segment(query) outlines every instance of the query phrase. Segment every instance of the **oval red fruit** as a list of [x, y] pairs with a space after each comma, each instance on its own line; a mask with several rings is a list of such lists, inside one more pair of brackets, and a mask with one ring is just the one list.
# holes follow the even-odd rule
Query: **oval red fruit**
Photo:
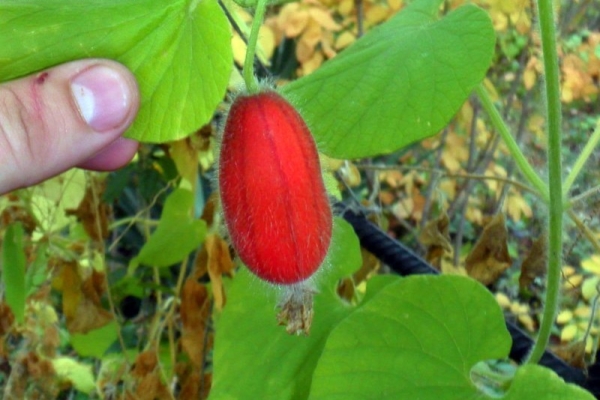
[[332, 214], [322, 178], [318, 154], [314, 140], [305, 122], [296, 110], [282, 97], [271, 90], [256, 94], [238, 96], [231, 106], [222, 137], [219, 164], [219, 187], [224, 217], [233, 245], [242, 261], [256, 275], [266, 281], [279, 284], [293, 284], [309, 278], [321, 265], [329, 248], [332, 230]]

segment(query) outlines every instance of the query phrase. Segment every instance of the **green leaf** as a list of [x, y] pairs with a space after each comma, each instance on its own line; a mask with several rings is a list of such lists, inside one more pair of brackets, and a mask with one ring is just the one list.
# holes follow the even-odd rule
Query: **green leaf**
[[[501, 310], [492, 295], [480, 284], [470, 279], [457, 276], [413, 276], [385, 286], [364, 305], [338, 324], [329, 337], [314, 374], [310, 395], [310, 399], [378, 399], [393, 398], [447, 400], [486, 398], [471, 380], [471, 368], [480, 361], [507, 357], [511, 342]], [[581, 397], [585, 392], [573, 386], [567, 385], [553, 373], [540, 367], [530, 368], [518, 371], [506, 399], [587, 399], [592, 397]]]
[[562, 400], [566, 399], [573, 400], [595, 400], [594, 396], [580, 387], [573, 384], [565, 384], [564, 380], [558, 376], [552, 370], [536, 365], [524, 365], [518, 369], [512, 384], [504, 399], [509, 400], [535, 399], [538, 400]]
[[[242, 7], [249, 8], [253, 8], [257, 6], [258, 0], [232, 0], [236, 3]], [[267, 0], [267, 5], [275, 5], [284, 4], [296, 1], [297, 0]]]
[[24, 319], [26, 298], [25, 275], [26, 260], [24, 249], [24, 232], [22, 224], [18, 222], [7, 227], [4, 238], [2, 249], [2, 280], [4, 285], [6, 302], [11, 309], [18, 323], [23, 323]]
[[360, 253], [360, 243], [351, 225], [343, 219], [336, 217], [334, 221], [333, 231], [331, 244], [322, 266], [315, 275], [315, 281], [319, 290], [335, 290], [337, 286], [337, 282], [342, 278], [350, 275], [356, 271], [360, 266], [362, 262], [362, 257]]
[[44, 282], [48, 281], [49, 275], [47, 263], [49, 258], [48, 253], [49, 244], [46, 242], [40, 242], [37, 247], [35, 259], [28, 267], [25, 274], [25, 288], [26, 296], [34, 294]]
[[75, 334], [71, 335], [71, 344], [80, 356], [85, 357], [94, 357], [99, 359], [103, 356], [110, 346], [114, 343], [118, 336], [118, 325], [116, 321], [111, 321], [110, 323], [100, 328], [92, 330], [85, 334]]
[[385, 287], [365, 305], [339, 324], [330, 336], [314, 375], [310, 399], [325, 398], [329, 399], [388, 398], [460, 399], [471, 398], [478, 392], [470, 380], [470, 369], [477, 361], [504, 357], [510, 349], [510, 337], [504, 324], [503, 316], [492, 295], [474, 281], [456, 276], [421, 276], [407, 278]]
[[51, 360], [54, 368], [59, 379], [69, 382], [78, 390], [85, 393], [90, 394], [96, 390], [95, 381], [91, 366], [80, 363], [73, 359], [66, 357], [58, 357]]
[[474, 87], [483, 79], [492, 59], [495, 36], [491, 21], [484, 11], [472, 5], [466, 5], [437, 20], [438, 8], [442, 0], [416, 0], [389, 21], [371, 31], [313, 73], [283, 87], [281, 91], [302, 113], [316, 138], [320, 151], [335, 158], [356, 158], [388, 153], [437, 133], [444, 127], [468, 97]]
[[338, 278], [360, 268], [361, 257], [357, 239], [351, 227], [343, 220], [336, 218], [334, 223], [333, 244], [324, 271], [315, 279], [320, 292], [315, 295], [314, 318], [309, 336], [290, 336], [276, 321], [276, 306], [281, 289], [263, 282], [243, 268], [227, 289], [228, 301], [224, 311], [217, 319], [214, 358], [214, 372], [211, 393], [211, 399], [301, 399], [307, 397], [313, 370], [330, 331], [338, 322], [354, 309], [340, 300], [335, 291]]
[[8, 80], [64, 62], [81, 58], [96, 57], [115, 59], [130, 68], [136, 76], [141, 93], [141, 107], [137, 117], [127, 136], [141, 141], [160, 142], [179, 139], [190, 134], [209, 121], [225, 93], [232, 64], [229, 24], [216, 0], [175, 0], [167, 2], [151, 0], [81, 0], [73, 3], [60, 0], [8, 0], [0, 3], [0, 76], [2, 80]]
[[193, 219], [193, 195], [190, 191], [183, 189], [177, 189], [169, 195], [165, 202], [163, 211], [157, 227], [140, 251], [137, 257], [132, 261], [132, 265], [143, 264], [160, 267], [167, 267], [183, 260], [192, 251], [197, 248], [204, 239], [207, 230], [205, 221]]

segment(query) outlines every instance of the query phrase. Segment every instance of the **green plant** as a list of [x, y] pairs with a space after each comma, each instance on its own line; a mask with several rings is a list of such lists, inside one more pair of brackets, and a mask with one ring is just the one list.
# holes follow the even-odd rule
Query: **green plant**
[[[336, 295], [337, 281], [353, 273], [360, 265], [359, 244], [349, 225], [335, 218], [331, 248], [319, 276], [312, 333], [308, 338], [284, 335], [272, 316], [278, 289], [263, 285], [244, 269], [226, 286], [229, 302], [217, 319], [212, 398], [386, 398], [409, 397], [455, 399], [482, 397], [491, 387], [511, 399], [593, 398], [574, 385], [567, 385], [551, 371], [535, 365], [546, 346], [556, 310], [560, 273], [562, 214], [569, 209], [568, 189], [584, 164], [600, 134], [595, 133], [562, 187], [559, 87], [551, 2], [539, 0], [549, 123], [548, 138], [548, 184], [543, 181], [523, 155], [481, 83], [493, 57], [494, 33], [486, 12], [468, 4], [438, 19], [440, 0], [415, 0], [394, 18], [373, 30], [312, 74], [281, 87], [280, 91], [301, 113], [315, 137], [319, 150], [329, 156], [348, 159], [388, 153], [439, 132], [474, 89], [496, 128], [506, 142], [521, 171], [549, 208], [549, 267], [546, 304], [542, 328], [528, 364], [517, 368], [514, 376], [497, 378], [480, 362], [507, 357], [510, 341], [500, 310], [489, 292], [473, 280], [453, 276], [400, 278], [391, 276], [375, 276], [367, 282], [366, 290], [350, 303]], [[181, 138], [208, 121], [225, 90], [231, 62], [226, 23], [215, 1], [176, 1], [165, 7], [149, 0], [138, 0], [114, 4], [83, 2], [76, 7], [52, 0], [42, 9], [32, 2], [5, 2], [0, 8], [0, 75], [6, 80], [84, 55], [116, 58], [131, 68], [139, 79], [144, 100], [138, 120], [128, 135], [141, 140], [159, 142]], [[188, 253], [204, 239], [204, 225], [190, 222], [194, 194], [180, 188], [169, 195], [159, 226], [131, 264], [130, 275], [141, 264], [159, 269], [186, 259]], [[4, 275], [14, 281], [5, 284], [21, 288], [22, 258], [13, 246], [22, 246], [18, 227], [6, 234], [13, 240], [3, 247]], [[267, 1], [252, 4], [257, 7], [243, 75], [249, 92], [258, 91], [252, 67], [254, 48]], [[158, 238], [178, 236], [187, 237], [184, 244], [164, 242]], [[25, 300], [12, 298], [10, 305], [20, 308]], [[93, 14], [93, 25], [79, 16]], [[164, 116], [159, 125], [153, 117], [157, 112]], [[210, 62], [190, 63], [201, 56]], [[184, 273], [180, 275], [177, 285], [180, 289]], [[196, 288], [192, 279], [186, 288]], [[146, 18], [136, 18], [143, 10]], [[177, 104], [177, 110], [165, 105]]]

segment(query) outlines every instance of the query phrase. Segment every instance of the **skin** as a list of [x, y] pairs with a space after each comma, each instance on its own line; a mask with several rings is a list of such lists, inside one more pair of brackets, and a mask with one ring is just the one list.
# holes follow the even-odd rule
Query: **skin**
[[[112, 61], [100, 59], [86, 59], [63, 64], [22, 78], [0, 84], [0, 194], [36, 184], [74, 167], [100, 171], [115, 170], [125, 165], [134, 157], [139, 143], [121, 136], [133, 121], [139, 106], [139, 92], [133, 75], [122, 65]], [[108, 124], [88, 123], [74, 95], [72, 83], [88, 71], [87, 76], [93, 75], [103, 89], [112, 89], [109, 85], [116, 87], [123, 93], [116, 112], [109, 102], [95, 107], [95, 112], [107, 114]], [[95, 73], [102, 70], [104, 75]], [[113, 78], [102, 80], [106, 76]]]

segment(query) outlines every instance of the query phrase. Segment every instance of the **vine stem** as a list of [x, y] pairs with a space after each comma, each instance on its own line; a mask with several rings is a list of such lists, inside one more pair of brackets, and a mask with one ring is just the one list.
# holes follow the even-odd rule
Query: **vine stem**
[[505, 122], [493, 102], [483, 84], [480, 84], [475, 90], [480, 100], [483, 107], [488, 114], [494, 127], [507, 146], [521, 172], [525, 177], [535, 188], [545, 203], [549, 202], [548, 186], [540, 177], [525, 157], [511, 133]]
[[547, 111], [548, 159], [547, 163], [549, 188], [548, 221], [548, 268], [544, 309], [538, 336], [526, 363], [531, 364], [538, 363], [541, 358], [548, 343], [558, 306], [561, 274], [562, 248], [562, 233], [563, 203], [561, 150], [561, 114], [560, 91], [558, 60], [552, 0], [538, 0], [537, 4], [542, 45], [545, 77], [544, 84]]
[[563, 198], [567, 198], [571, 187], [577, 177], [581, 171], [585, 163], [586, 163], [594, 149], [600, 140], [600, 120], [598, 120], [596, 126], [592, 135], [589, 139], [584, 148], [577, 159], [566, 179], [563, 186]]
[[248, 93], [253, 94], [259, 92], [259, 86], [256, 78], [254, 75], [254, 60], [256, 49], [259, 31], [263, 21], [266, 10], [268, 0], [258, 0], [256, 6], [255, 12], [252, 24], [250, 35], [248, 39], [246, 54], [243, 70], [243, 76]]

